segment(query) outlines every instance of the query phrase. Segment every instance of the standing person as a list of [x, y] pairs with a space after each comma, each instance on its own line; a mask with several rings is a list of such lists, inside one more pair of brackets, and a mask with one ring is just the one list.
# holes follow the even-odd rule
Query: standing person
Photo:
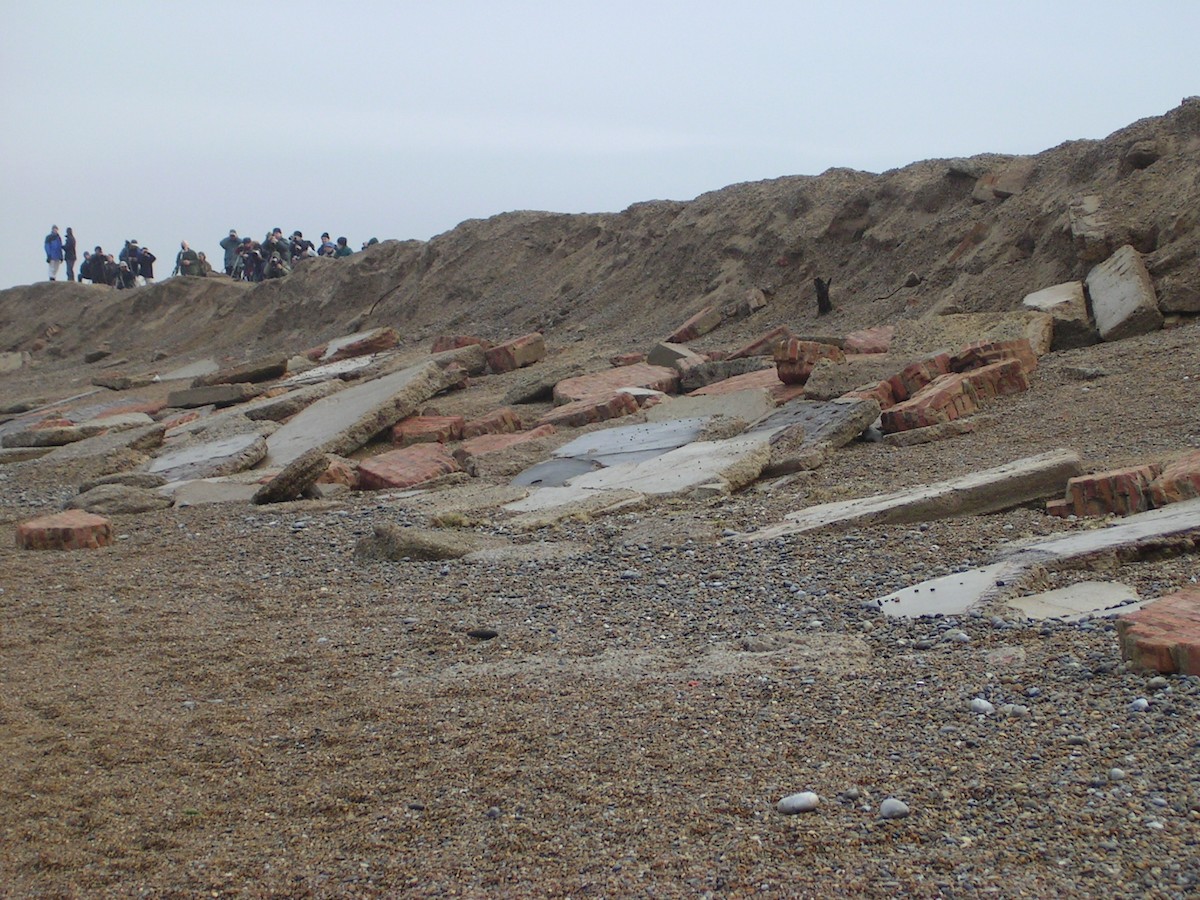
[[139, 260], [139, 273], [142, 277], [146, 285], [152, 285], [154, 282], [154, 276], [153, 265], [156, 260], [156, 256], [147, 248], [143, 248], [140, 253]]
[[49, 281], [56, 281], [56, 276], [63, 262], [63, 242], [57, 225], [54, 225], [44, 241], [46, 260], [49, 270]]
[[222, 239], [218, 244], [224, 252], [224, 267], [226, 275], [232, 276], [238, 257], [238, 252], [241, 242], [238, 236], [236, 229], [230, 229], [228, 236]]
[[75, 265], [77, 258], [76, 238], [71, 227], [67, 227], [65, 233], [65, 238], [63, 242], [63, 248], [64, 260], [66, 264], [68, 281], [75, 282]]
[[190, 249], [188, 242], [185, 240], [180, 243], [180, 250], [177, 256], [174, 270], [172, 274], [189, 275], [200, 275], [199, 257], [196, 252]]

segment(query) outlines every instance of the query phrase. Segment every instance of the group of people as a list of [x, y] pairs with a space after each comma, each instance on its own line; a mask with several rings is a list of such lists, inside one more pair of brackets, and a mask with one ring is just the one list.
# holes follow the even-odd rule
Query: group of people
[[236, 229], [231, 229], [228, 235], [219, 242], [224, 254], [224, 266], [226, 274], [236, 279], [255, 282], [282, 277], [290, 273], [295, 265], [303, 259], [321, 257], [339, 258], [351, 255], [354, 251], [348, 246], [348, 239], [344, 236], [332, 241], [328, 232], [322, 234], [319, 246], [304, 238], [302, 232], [296, 229], [289, 239], [284, 236], [281, 228], [275, 227], [260, 243], [248, 236], [240, 237]]
[[[354, 254], [346, 237], [339, 237], [335, 243], [327, 232], [322, 234], [319, 246], [305, 239], [299, 229], [286, 239], [280, 228], [275, 228], [260, 242], [241, 236], [233, 229], [219, 242], [224, 254], [224, 274], [236, 279], [255, 282], [286, 276], [301, 259], [320, 257], [341, 258]], [[154, 282], [154, 264], [157, 258], [148, 248], [140, 247], [137, 240], [126, 240], [124, 247], [116, 257], [97, 246], [91, 251], [84, 250], [78, 272], [78, 282], [88, 281], [124, 289]], [[55, 281], [65, 263], [68, 281], [76, 281], [77, 246], [72, 228], [67, 227], [63, 236], [55, 224], [45, 239], [45, 252], [50, 281]], [[214, 272], [204, 253], [192, 250], [187, 241], [181, 241], [172, 275], [205, 276]], [[363, 249], [379, 242], [375, 237], [363, 244]]]
[[[154, 282], [154, 272], [153, 265], [157, 258], [148, 248], [140, 248], [136, 240], [129, 240], [116, 258], [110, 253], [105, 253], [101, 246], [96, 246], [93, 251], [83, 251], [78, 273], [78, 282], [89, 281], [96, 284], [103, 284], [123, 289]], [[65, 264], [68, 281], [76, 281], [77, 243], [72, 228], [66, 228], [65, 235], [61, 235], [56, 224], [45, 238], [44, 246], [50, 281], [56, 281], [59, 272]]]

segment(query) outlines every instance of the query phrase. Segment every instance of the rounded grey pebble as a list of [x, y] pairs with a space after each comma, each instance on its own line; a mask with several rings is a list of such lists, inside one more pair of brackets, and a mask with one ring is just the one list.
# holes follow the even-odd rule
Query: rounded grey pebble
[[1119, 782], [1125, 780], [1126, 774], [1124, 770], [1114, 767], [1109, 770], [1108, 775], [1108, 780], [1114, 782]]
[[1139, 697], [1131, 702], [1128, 707], [1131, 712], [1143, 712], [1149, 709], [1149, 701], [1143, 697]]
[[777, 805], [778, 812], [785, 815], [790, 815], [814, 811], [820, 805], [820, 798], [815, 792], [805, 791], [789, 795], [781, 799]]
[[1152, 690], [1158, 690], [1167, 687], [1169, 683], [1168, 679], [1160, 675], [1152, 678], [1147, 681], [1147, 687]]
[[969, 707], [972, 713], [984, 715], [990, 715], [995, 711], [995, 707], [988, 701], [982, 698], [975, 698], [970, 701]]
[[910, 813], [909, 807], [904, 802], [894, 798], [888, 797], [880, 804], [880, 814], [882, 818], [887, 819], [902, 818], [907, 817]]

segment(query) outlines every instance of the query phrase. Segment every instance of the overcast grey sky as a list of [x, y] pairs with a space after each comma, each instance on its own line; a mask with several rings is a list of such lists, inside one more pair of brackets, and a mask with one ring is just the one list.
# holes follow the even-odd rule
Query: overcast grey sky
[[130, 237], [156, 251], [160, 278], [169, 273], [181, 238], [219, 261], [218, 242], [232, 226], [259, 239], [270, 227], [347, 236], [356, 249], [367, 237], [427, 239], [463, 221], [517, 209], [604, 213], [647, 199], [686, 199], [735, 183], [848, 166], [878, 172], [922, 159], [989, 152], [1034, 153], [1073, 138], [1100, 138], [1139, 118], [1162, 114], [1199, 89], [1200, 2], [1065, 2], [686, 2], [375, 2], [209, 2], [37, 3], [0, 0], [0, 288], [46, 278], [41, 243], [51, 224], [74, 227], [81, 249], [99, 244], [114, 252]]

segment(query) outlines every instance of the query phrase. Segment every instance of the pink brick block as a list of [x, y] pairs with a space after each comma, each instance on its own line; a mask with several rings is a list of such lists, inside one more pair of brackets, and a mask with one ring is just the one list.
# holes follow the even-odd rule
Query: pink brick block
[[845, 358], [840, 348], [827, 344], [790, 338], [775, 345], [772, 353], [779, 379], [786, 384], [805, 384], [818, 360], [830, 359], [836, 362], [844, 362]]
[[485, 434], [466, 441], [454, 451], [453, 455], [461, 464], [469, 458], [502, 451], [514, 446], [554, 434], [557, 429], [552, 425], [542, 425], [528, 431], [506, 434]]
[[620, 391], [614, 391], [606, 396], [596, 395], [556, 407], [538, 419], [540, 425], [552, 425], [576, 427], [636, 413], [640, 408], [636, 398], [631, 394]]
[[64, 512], [26, 521], [17, 525], [16, 542], [18, 548], [36, 550], [59, 550], [94, 549], [109, 545], [113, 542], [113, 532], [109, 519], [80, 510], [69, 510]]
[[1117, 630], [1123, 658], [1139, 668], [1170, 674], [1200, 675], [1200, 588], [1190, 587], [1160, 599], [1136, 611], [1117, 617]]
[[1166, 465], [1152, 483], [1150, 488], [1153, 503], [1156, 507], [1183, 500], [1200, 497], [1200, 450], [1195, 450]]
[[357, 486], [361, 490], [371, 490], [410, 487], [461, 470], [461, 466], [440, 443], [427, 444], [417, 444], [368, 458], [359, 464]]
[[1075, 477], [1068, 480], [1066, 500], [1075, 516], [1128, 515], [1149, 510], [1153, 507], [1151, 496], [1151, 484], [1160, 471], [1156, 465], [1148, 464]]
[[710, 306], [703, 309], [690, 318], [667, 338], [668, 343], [686, 343], [712, 331], [723, 322], [723, 314], [717, 306]]
[[596, 373], [564, 379], [555, 386], [553, 394], [556, 403], [563, 404], [595, 396], [606, 397], [614, 391], [625, 387], [650, 389], [668, 393], [677, 393], [679, 388], [679, 374], [675, 369], [646, 363], [636, 363]]
[[542, 333], [534, 332], [505, 342], [486, 350], [486, 358], [490, 369], [496, 373], [513, 371], [540, 361], [545, 356], [546, 350]]
[[392, 443], [403, 447], [418, 443], [445, 443], [461, 440], [465, 421], [462, 416], [412, 416], [391, 427]]
[[510, 407], [502, 407], [484, 416], [468, 421], [463, 425], [461, 436], [464, 440], [486, 434], [496, 434], [516, 432], [522, 430], [522, 423], [517, 412]]
[[718, 396], [758, 388], [768, 388], [777, 406], [799, 397], [804, 395], [804, 385], [788, 385], [780, 381], [776, 370], [768, 368], [736, 376], [709, 384], [689, 393], [688, 396]]
[[895, 330], [895, 325], [882, 325], [849, 333], [845, 338], [842, 349], [846, 354], [882, 354], [888, 352]]

